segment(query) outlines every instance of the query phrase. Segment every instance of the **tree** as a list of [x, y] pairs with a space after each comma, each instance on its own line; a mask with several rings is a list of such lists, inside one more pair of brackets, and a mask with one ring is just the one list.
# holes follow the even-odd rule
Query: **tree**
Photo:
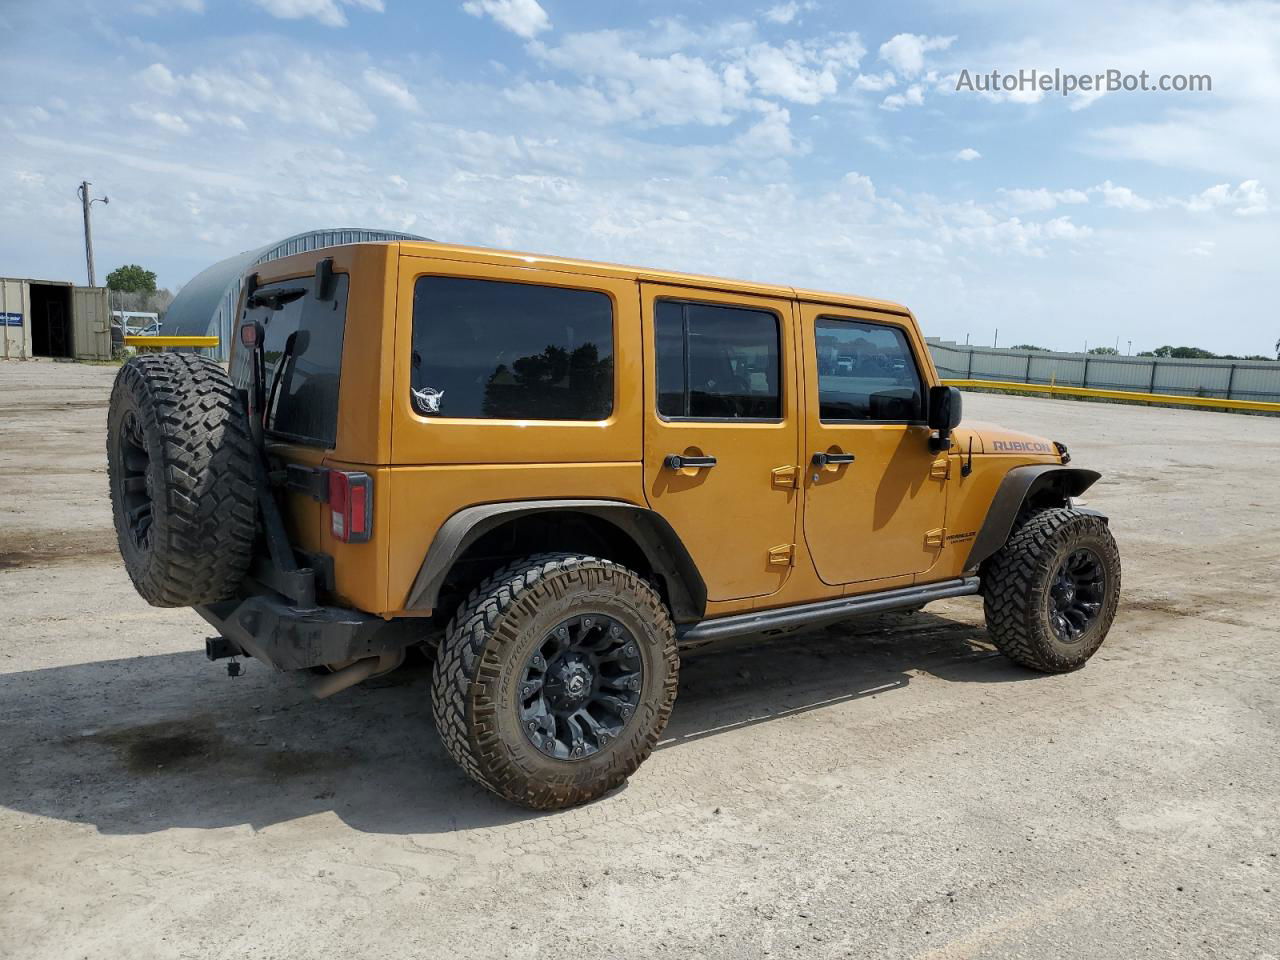
[[1018, 344], [1009, 349], [1040, 352], [1050, 352], [1049, 348], [1030, 344]]
[[1116, 348], [1107, 346], [1100, 346], [1089, 349], [1089, 354], [1098, 355], [1108, 355], [1110, 356], [1119, 355], [1119, 352]]
[[136, 264], [128, 264], [119, 267], [109, 273], [107, 277], [107, 287], [112, 290], [127, 293], [135, 293], [154, 294], [157, 289], [157, 279], [155, 273], [147, 270]]

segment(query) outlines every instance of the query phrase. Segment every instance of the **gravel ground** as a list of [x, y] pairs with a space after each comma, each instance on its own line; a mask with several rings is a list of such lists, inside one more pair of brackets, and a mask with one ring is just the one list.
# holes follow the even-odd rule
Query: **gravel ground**
[[442, 752], [431, 724], [427, 673], [411, 668], [324, 702], [312, 702], [297, 680], [252, 663], [238, 680], [203, 659], [204, 624], [190, 611], [151, 609], [134, 594], [116, 555], [105, 488], [104, 415], [114, 367], [5, 362], [0, 374], [0, 757], [0, 958], [627, 957], [1274, 957], [1280, 954], [1280, 836], [1278, 755], [1280, 419], [968, 394], [971, 415], [1067, 441], [1078, 462], [1104, 471], [1090, 502], [1110, 514], [1125, 564], [1125, 595], [1110, 639], [1084, 671], [1044, 677], [1010, 666], [987, 645], [976, 598], [943, 602], [914, 617], [882, 618], [798, 637], [713, 650], [686, 658], [679, 700], [664, 742], [627, 787], [586, 808], [546, 816], [511, 808], [471, 785]]

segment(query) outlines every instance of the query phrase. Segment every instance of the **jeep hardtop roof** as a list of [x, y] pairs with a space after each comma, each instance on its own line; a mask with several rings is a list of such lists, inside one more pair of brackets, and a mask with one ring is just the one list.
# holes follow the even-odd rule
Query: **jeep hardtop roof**
[[797, 299], [910, 316], [910, 311], [903, 305], [889, 301], [838, 293], [648, 268], [530, 253], [434, 242], [417, 242], [401, 241], [399, 245], [404, 255], [430, 257], [515, 266], [537, 267], [549, 270], [622, 279], [631, 279], [669, 285], [707, 288], [753, 295]]

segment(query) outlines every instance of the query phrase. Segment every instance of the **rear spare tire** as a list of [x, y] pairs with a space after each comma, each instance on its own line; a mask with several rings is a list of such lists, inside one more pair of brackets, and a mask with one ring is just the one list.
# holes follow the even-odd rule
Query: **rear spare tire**
[[255, 536], [254, 450], [244, 407], [225, 370], [210, 358], [181, 354], [146, 354], [128, 360], [116, 377], [109, 404], [107, 450], [111, 501], [119, 548], [128, 573], [140, 595], [154, 606], [177, 607], [209, 603], [233, 597], [248, 570]]

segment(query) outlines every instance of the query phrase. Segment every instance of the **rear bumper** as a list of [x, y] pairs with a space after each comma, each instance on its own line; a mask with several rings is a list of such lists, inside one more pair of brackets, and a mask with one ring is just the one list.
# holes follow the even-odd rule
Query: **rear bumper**
[[211, 659], [237, 655], [250, 656], [283, 671], [338, 664], [374, 657], [385, 658], [398, 655], [404, 648], [422, 639], [425, 624], [415, 625], [414, 621], [390, 621], [354, 610], [336, 607], [298, 608], [279, 596], [257, 595], [195, 608], [202, 617], [217, 629], [226, 642], [209, 641], [208, 652]]

